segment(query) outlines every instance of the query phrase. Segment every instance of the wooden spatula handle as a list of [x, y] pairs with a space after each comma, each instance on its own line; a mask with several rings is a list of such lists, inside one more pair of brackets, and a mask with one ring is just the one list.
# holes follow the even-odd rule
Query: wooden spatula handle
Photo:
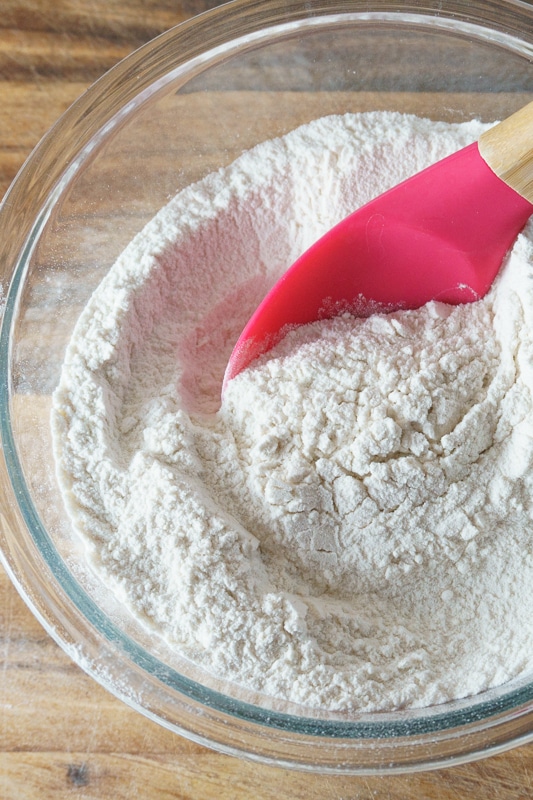
[[491, 168], [501, 179], [529, 201], [533, 203], [533, 101], [480, 136], [478, 144], [481, 156]]

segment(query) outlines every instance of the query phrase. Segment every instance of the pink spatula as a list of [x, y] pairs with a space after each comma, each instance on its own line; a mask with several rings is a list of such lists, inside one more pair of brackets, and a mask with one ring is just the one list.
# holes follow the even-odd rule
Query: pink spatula
[[455, 304], [476, 301], [487, 293], [511, 245], [533, 211], [533, 107], [532, 103], [481, 135], [479, 141], [438, 162], [375, 199], [343, 220], [318, 241], [295, 262], [266, 296], [244, 329], [231, 355], [224, 378], [224, 386], [255, 359], [275, 345], [290, 328], [349, 311], [364, 317], [378, 309], [384, 311], [419, 307], [432, 299]]

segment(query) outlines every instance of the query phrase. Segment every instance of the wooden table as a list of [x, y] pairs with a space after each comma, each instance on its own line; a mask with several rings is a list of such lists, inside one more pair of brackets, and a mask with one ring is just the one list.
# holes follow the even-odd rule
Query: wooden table
[[[306, 800], [486, 800], [524, 800], [533, 797], [533, 744], [471, 765], [410, 776], [361, 778], [312, 776], [265, 767], [218, 754], [172, 734], [140, 716], [107, 693], [71, 662], [39, 626], [0, 568], [0, 800], [35, 800], [153, 798], [259, 800], [287, 798]], [[0, 12], [0, 195], [4, 194], [26, 156], [49, 126], [89, 84], [126, 54], [161, 31], [218, 2], [214, 0], [72, 0], [3, 0]]]

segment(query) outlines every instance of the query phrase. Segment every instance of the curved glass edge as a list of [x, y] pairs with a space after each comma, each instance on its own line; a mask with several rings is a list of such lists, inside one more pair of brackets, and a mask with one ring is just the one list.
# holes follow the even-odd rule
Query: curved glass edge
[[[132, 662], [172, 689], [201, 704], [242, 720], [287, 732], [310, 736], [342, 739], [411, 737], [448, 730], [458, 727], [482, 722], [488, 725], [487, 717], [496, 717], [510, 710], [516, 715], [526, 713], [531, 709], [520, 709], [533, 701], [533, 683], [505, 694], [495, 700], [483, 701], [471, 708], [435, 714], [428, 718], [422, 719], [353, 722], [345, 721], [324, 721], [266, 710], [220, 694], [182, 676], [140, 648], [114, 625], [76, 582], [62, 561], [50, 537], [42, 525], [23, 479], [10, 421], [8, 383], [3, 380], [0, 384], [0, 428], [4, 450], [4, 456], [12, 489], [27, 527], [39, 552], [47, 564], [52, 574], [73, 605], [76, 611], [84, 616], [105, 639], [119, 647]], [[45, 210], [32, 229], [23, 253], [18, 262], [7, 298], [0, 340], [0, 374], [9, 375], [10, 357], [10, 330], [16, 312], [18, 293], [34, 246], [48, 217]], [[25, 591], [23, 580], [11, 570], [6, 559], [6, 567], [25, 600], [47, 629], [60, 645], [65, 643], [54, 632], [53, 624], [39, 613]], [[426, 23], [434, 20], [422, 14], [415, 14], [416, 21]], [[492, 751], [506, 749], [506, 745], [497, 745]], [[84, 159], [80, 156], [76, 161], [76, 170]], [[24, 169], [31, 169], [31, 156]], [[105, 684], [91, 670], [87, 670], [100, 682]], [[467, 758], [457, 757], [452, 762], [457, 763]], [[129, 704], [134, 705], [133, 700], [123, 697]], [[520, 738], [528, 740], [533, 732]], [[243, 5], [240, 0], [230, 5]], [[398, 10], [390, 17], [397, 19]], [[140, 705], [137, 709], [148, 715]], [[480, 26], [471, 26], [479, 31]]]
[[[62, 136], [73, 137], [79, 157], [86, 157], [100, 139], [144, 100], [146, 94], [152, 95], [186, 70], [188, 79], [209, 66], [214, 58], [252, 47], [273, 34], [289, 37], [306, 28], [324, 24], [339, 25], [344, 21], [361, 22], [392, 22], [421, 27], [428, 26], [495, 43], [531, 58], [533, 54], [533, 7], [521, 0], [501, 0], [496, 11], [491, 0], [478, 0], [475, 7], [465, 0], [434, 0], [424, 3], [405, 3], [398, 0], [374, 0], [372, 8], [363, 0], [310, 0], [304, 6], [296, 0], [260, 0], [254, 3], [247, 0], [233, 0], [177, 25], [136, 50], [109, 70], [72, 104], [43, 138], [20, 171], [0, 206], [0, 215], [14, 187], [20, 184], [27, 173], [26, 167], [31, 162], [35, 166], [34, 153], [47, 151], [49, 158], [40, 175], [47, 187], [65, 178], [65, 171], [59, 164], [70, 141], [63, 142], [59, 154], [53, 151], [53, 141]], [[166, 49], [171, 50], [174, 69], [161, 70], [161, 54]], [[104, 111], [97, 98], [103, 91], [114, 99]], [[80, 166], [76, 159], [69, 164], [69, 174]], [[206, 35], [213, 45], [205, 51]], [[183, 45], [177, 53], [176, 44]], [[37, 185], [34, 181], [32, 188], [34, 193]]]
[[[371, 7], [363, 0], [310, 0], [304, 6], [297, 0], [233, 0], [179, 24], [137, 49], [105, 73], [66, 110], [29, 156], [0, 204], [0, 224], [10, 205], [21, 205], [17, 226], [23, 240], [31, 236], [34, 220], [28, 217], [23, 199], [27, 191], [38, 192], [41, 209], [48, 202], [50, 194], [73, 175], [98, 144], [124, 119], [147, 98], [181, 75], [188, 80], [208, 67], [216, 56], [229, 56], [252, 47], [273, 34], [289, 37], [308, 27], [329, 24], [342, 24], [343, 20], [362, 23], [391, 22], [422, 27], [429, 26], [497, 44], [524, 57], [533, 58], [533, 7], [521, 0], [501, 0], [496, 11], [491, 0], [478, 0], [474, 8], [467, 0], [431, 0], [425, 3], [405, 3], [400, 0], [374, 0]], [[0, 270], [19, 259], [15, 237], [5, 237], [0, 243]], [[173, 68], [162, 68], [162, 52], [172, 56]], [[65, 168], [64, 154], [72, 145], [75, 155]], [[111, 97], [113, 101], [104, 105], [98, 101], [102, 92]], [[205, 51], [206, 37], [213, 45]], [[7, 289], [4, 275], [0, 274], [3, 288]]]

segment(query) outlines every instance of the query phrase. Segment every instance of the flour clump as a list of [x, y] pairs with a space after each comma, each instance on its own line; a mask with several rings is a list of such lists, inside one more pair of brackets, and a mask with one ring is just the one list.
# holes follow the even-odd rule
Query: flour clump
[[446, 124], [388, 112], [322, 118], [244, 153], [236, 162], [179, 193], [131, 243], [95, 292], [77, 324], [54, 398], [52, 424], [59, 475], [73, 523], [90, 547], [93, 566], [129, 608], [182, 653], [216, 675], [276, 698], [315, 707], [367, 711], [422, 706], [467, 696], [509, 680], [533, 668], [532, 580], [533, 348], [533, 229], [521, 234], [486, 299], [456, 308], [433, 301], [422, 308], [359, 319], [346, 315], [299, 328], [228, 384], [221, 408], [219, 396], [225, 364], [240, 330], [266, 291], [303, 250], [348, 213], [414, 172], [476, 139], [486, 127], [480, 123]]

